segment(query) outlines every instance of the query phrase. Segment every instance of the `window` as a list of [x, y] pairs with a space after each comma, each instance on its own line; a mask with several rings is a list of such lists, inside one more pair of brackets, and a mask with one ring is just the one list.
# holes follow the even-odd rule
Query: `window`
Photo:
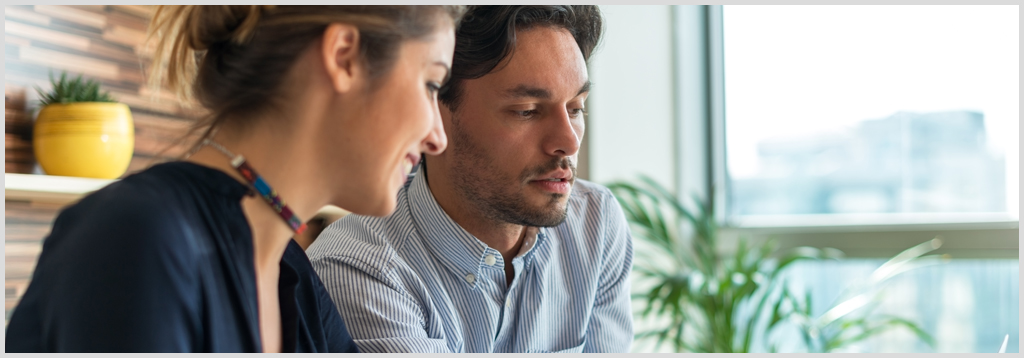
[[721, 13], [724, 50], [725, 148], [728, 183], [726, 218], [739, 226], [842, 224], [879, 224], [1017, 221], [1019, 204], [1019, 53], [1018, 6], [725, 6]]
[[[1005, 334], [1010, 336], [1006, 352], [1019, 352], [1019, 6], [726, 6], [709, 11], [712, 70], [719, 63], [720, 115], [710, 120], [721, 128], [712, 147], [724, 153], [714, 164], [717, 183], [726, 187], [722, 218], [734, 237], [776, 238], [785, 246], [838, 247], [850, 257], [841, 261], [799, 263], [786, 274], [792, 287], [810, 294], [820, 315], [852, 281], [864, 277], [897, 252], [939, 235], [948, 244], [934, 253], [953, 254], [950, 263], [907, 271], [886, 284], [879, 311], [911, 318], [937, 340], [934, 350], [904, 331], [872, 339], [851, 350], [873, 352], [996, 352]], [[721, 21], [716, 38], [714, 21]], [[722, 47], [716, 58], [714, 43]], [[715, 88], [715, 73], [709, 87]]]

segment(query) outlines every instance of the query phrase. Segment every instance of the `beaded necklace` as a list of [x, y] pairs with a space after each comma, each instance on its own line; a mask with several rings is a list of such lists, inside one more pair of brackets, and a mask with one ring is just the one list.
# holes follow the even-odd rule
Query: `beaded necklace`
[[306, 228], [306, 224], [295, 215], [280, 197], [276, 191], [272, 189], [260, 175], [250, 166], [242, 155], [236, 155], [231, 152], [221, 145], [209, 139], [205, 139], [202, 145], [209, 145], [226, 155], [231, 159], [231, 165], [249, 184], [250, 190], [255, 190], [280, 216], [292, 229], [297, 235], [302, 233]]

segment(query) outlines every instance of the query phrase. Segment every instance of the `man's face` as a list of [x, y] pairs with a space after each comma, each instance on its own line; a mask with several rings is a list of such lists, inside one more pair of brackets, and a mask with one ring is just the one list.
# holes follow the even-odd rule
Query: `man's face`
[[461, 99], [454, 114], [442, 106], [442, 116], [449, 140], [448, 150], [441, 155], [448, 164], [447, 177], [464, 201], [489, 219], [519, 225], [548, 227], [557, 225], [565, 220], [568, 200], [576, 175], [576, 157], [584, 132], [584, 103], [589, 91], [589, 83], [586, 65], [579, 48], [571, 34], [563, 28], [540, 26], [517, 32], [517, 44], [511, 58], [483, 77], [463, 82]]

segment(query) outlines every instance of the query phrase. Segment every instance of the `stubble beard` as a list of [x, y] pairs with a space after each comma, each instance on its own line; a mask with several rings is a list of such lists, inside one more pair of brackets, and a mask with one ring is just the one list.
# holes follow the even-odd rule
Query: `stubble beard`
[[449, 145], [452, 155], [452, 170], [448, 173], [449, 179], [462, 197], [489, 220], [499, 223], [539, 227], [551, 227], [559, 225], [567, 218], [568, 204], [564, 194], [548, 194], [549, 200], [541, 207], [534, 207], [527, 202], [525, 189], [529, 179], [557, 169], [570, 169], [573, 175], [573, 182], [576, 177], [576, 166], [567, 157], [557, 158], [548, 163], [524, 170], [514, 181], [502, 176], [498, 169], [499, 161], [486, 157], [480, 146], [473, 142], [472, 138], [455, 124], [453, 119], [453, 130]]

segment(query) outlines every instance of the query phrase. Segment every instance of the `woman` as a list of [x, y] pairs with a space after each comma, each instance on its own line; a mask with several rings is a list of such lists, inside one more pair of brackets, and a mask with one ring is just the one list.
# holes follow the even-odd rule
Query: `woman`
[[355, 350], [335, 309], [301, 249], [290, 239], [318, 209], [330, 203], [358, 214], [387, 215], [395, 208], [397, 191], [421, 153], [438, 154], [447, 146], [436, 103], [437, 91], [448, 76], [454, 45], [454, 27], [461, 15], [462, 7], [362, 6], [160, 6], [151, 22], [151, 34], [158, 40], [154, 69], [161, 70], [168, 86], [202, 105], [209, 113], [203, 138], [185, 160], [157, 165], [103, 188], [62, 211], [45, 243], [31, 283], [8, 323], [6, 351], [117, 351], [294, 352]]

